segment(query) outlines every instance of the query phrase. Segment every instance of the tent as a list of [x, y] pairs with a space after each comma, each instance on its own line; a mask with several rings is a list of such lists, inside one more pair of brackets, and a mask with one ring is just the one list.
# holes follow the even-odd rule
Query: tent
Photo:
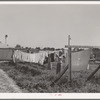
[[[72, 52], [71, 57], [71, 61], [72, 71], [75, 71], [86, 70], [90, 59], [90, 55], [92, 51], [91, 49], [86, 49], [88, 50], [84, 50], [76, 52]], [[68, 52], [67, 54], [65, 62], [65, 66], [64, 64], [65, 67], [68, 63]]]
[[13, 58], [13, 49], [11, 47], [6, 44], [0, 43], [0, 61], [11, 61]]

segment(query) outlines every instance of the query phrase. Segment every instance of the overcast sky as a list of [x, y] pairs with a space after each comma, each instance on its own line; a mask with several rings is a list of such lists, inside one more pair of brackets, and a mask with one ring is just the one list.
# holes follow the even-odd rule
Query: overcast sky
[[72, 35], [71, 36], [71, 44], [74, 45], [91, 45], [100, 46], [100, 5], [72, 5], [68, 4], [62, 5], [38, 5], [35, 4], [31, 5], [0, 5], [0, 39], [4, 44], [4, 37], [6, 33], [8, 36], [8, 43], [10, 46], [14, 46], [17, 44], [19, 44], [25, 47], [25, 46], [32, 47], [39, 47], [37, 46], [44, 47], [56, 47], [54, 48], [64, 47], [68, 42], [68, 34]]

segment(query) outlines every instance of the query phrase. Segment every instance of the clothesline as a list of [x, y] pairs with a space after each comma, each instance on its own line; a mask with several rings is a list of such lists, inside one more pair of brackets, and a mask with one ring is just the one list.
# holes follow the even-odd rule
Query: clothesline
[[[58, 59], [57, 58], [57, 54], [60, 58], [59, 53], [61, 50], [55, 51], [41, 51], [37, 53], [32, 53], [34, 54], [30, 53], [27, 53], [20, 50], [6, 49], [2, 50], [4, 49], [0, 49], [0, 60], [3, 61], [12, 61], [16, 63], [17, 62], [29, 62], [38, 63], [42, 65], [43, 65], [45, 61], [45, 64], [48, 63], [48, 56], [49, 54], [51, 58], [51, 62], [56, 61], [54, 62], [58, 62], [60, 60]], [[88, 50], [84, 50], [77, 52], [72, 52], [72, 58], [71, 56], [72, 60], [71, 58], [72, 64], [72, 69], [78, 70], [81, 69], [86, 68], [86, 67], [88, 64], [90, 57], [91, 49], [86, 49]], [[64, 50], [64, 54], [60, 57], [62, 57], [61, 59], [64, 58], [64, 60], [63, 62], [62, 62], [65, 67], [68, 63], [68, 56], [67, 58], [68, 53], [67, 50]], [[63, 57], [64, 56], [65, 56], [65, 58]]]
[[43, 65], [44, 62], [46, 57], [48, 57], [49, 54], [56, 53], [52, 51], [51, 52], [49, 51], [41, 51], [38, 53], [34, 53], [32, 54], [23, 52], [19, 50], [15, 50], [13, 56], [13, 61], [16, 62], [20, 61], [25, 62], [31, 62], [38, 63], [42, 65]]

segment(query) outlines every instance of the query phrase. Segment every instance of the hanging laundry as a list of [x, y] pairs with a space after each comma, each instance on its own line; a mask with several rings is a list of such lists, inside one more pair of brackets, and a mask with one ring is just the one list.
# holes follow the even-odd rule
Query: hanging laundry
[[13, 56], [13, 61], [16, 62], [22, 61], [22, 59], [21, 52], [19, 50], [15, 50]]
[[40, 53], [35, 53], [35, 63], [39, 63], [40, 55]]
[[15, 63], [16, 61], [19, 62], [19, 61], [22, 62], [31, 62], [38, 63], [42, 65], [43, 65], [43, 64], [45, 60], [46, 55], [47, 57], [47, 53], [45, 52], [34, 53], [32, 54], [23, 52], [19, 50], [15, 50], [14, 52], [13, 59]]
[[43, 64], [45, 60], [46, 54], [46, 52], [40, 52], [40, 56], [39, 63]]
[[30, 62], [35, 62], [35, 57], [36, 57], [35, 53], [31, 54], [30, 55]]

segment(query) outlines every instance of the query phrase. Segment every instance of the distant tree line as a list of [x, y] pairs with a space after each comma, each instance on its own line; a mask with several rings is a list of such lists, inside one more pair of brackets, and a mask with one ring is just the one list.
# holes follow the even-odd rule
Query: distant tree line
[[93, 48], [92, 51], [91, 58], [95, 58], [95, 60], [99, 60], [100, 62], [100, 49], [98, 48]]
[[56, 49], [53, 47], [46, 47], [42, 48], [38, 47], [34, 48], [30, 47], [24, 47], [18, 44], [15, 46], [15, 49], [17, 49], [21, 50], [25, 52], [31, 53], [38, 52], [41, 50], [45, 50], [44, 51], [48, 50], [52, 51], [56, 50], [60, 50], [64, 48], [60, 48]]

